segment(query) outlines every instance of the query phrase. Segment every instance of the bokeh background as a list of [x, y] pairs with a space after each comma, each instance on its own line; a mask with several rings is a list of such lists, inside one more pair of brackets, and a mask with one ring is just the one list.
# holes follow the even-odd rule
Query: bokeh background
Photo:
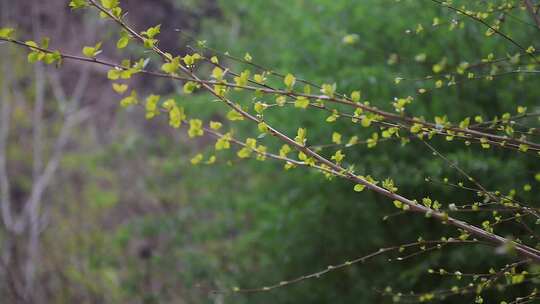
[[[26, 294], [36, 303], [384, 303], [393, 301], [379, 292], [390, 286], [394, 290], [423, 292], [452, 286], [455, 282], [427, 273], [428, 268], [442, 268], [481, 273], [508, 262], [508, 257], [494, 255], [492, 248], [476, 246], [449, 247], [401, 261], [388, 262], [389, 255], [286, 288], [255, 294], [221, 294], [212, 291], [241, 287], [260, 287], [313, 272], [387, 246], [457, 234], [454, 230], [419, 216], [395, 215], [395, 208], [381, 197], [368, 193], [354, 193], [350, 184], [303, 169], [284, 171], [278, 162], [240, 161], [233, 154], [218, 156], [217, 164], [192, 166], [189, 161], [196, 153], [207, 153], [215, 142], [207, 136], [190, 141], [184, 132], [169, 128], [165, 119], [147, 121], [140, 109], [121, 109], [103, 67], [68, 61], [60, 68], [28, 64], [23, 49], [4, 43], [0, 44], [2, 128], [11, 209], [17, 214], [30, 202], [37, 204], [38, 243], [28, 232], [12, 233], [3, 225], [0, 234], [2, 261], [0, 275], [0, 303], [23, 303]], [[433, 74], [432, 65], [442, 64], [450, 71], [464, 61], [476, 63], [492, 54], [497, 58], [517, 53], [519, 49], [498, 37], [486, 37], [485, 28], [429, 1], [351, 0], [152, 0], [122, 0], [129, 22], [140, 30], [161, 23], [160, 47], [174, 54], [185, 54], [204, 40], [209, 47], [242, 58], [247, 51], [261, 65], [319, 83], [337, 82], [342, 93], [360, 89], [365, 100], [388, 110], [394, 97], [414, 96], [419, 88], [433, 88], [433, 81], [421, 79]], [[90, 10], [70, 11], [65, 0], [0, 0], [1, 26], [14, 26], [23, 41], [50, 36], [52, 48], [79, 55], [83, 46], [104, 40], [104, 50], [100, 57], [112, 61], [148, 55], [133, 43], [121, 54], [114, 48], [119, 30]], [[443, 203], [476, 201], [474, 193], [426, 182], [424, 178], [460, 180], [459, 175], [418, 141], [405, 146], [390, 140], [370, 149], [363, 145], [347, 151], [348, 159], [375, 177], [393, 176], [405, 197], [419, 198], [429, 195]], [[533, 75], [511, 74], [493, 79], [467, 81], [420, 95], [409, 111], [429, 118], [445, 114], [454, 122], [473, 114], [489, 117], [515, 111], [517, 105], [538, 108], [538, 79]], [[437, 141], [433, 144], [490, 189], [517, 190], [524, 200], [532, 200], [539, 185], [533, 180], [540, 167], [536, 158], [511, 152]], [[325, 114], [316, 111], [304, 112], [282, 109], [271, 118], [283, 129], [293, 133], [299, 126], [308, 126], [310, 141], [329, 144], [332, 131], [338, 129], [346, 136], [370, 137], [370, 133], [346, 122], [324, 124]], [[140, 76], [130, 81], [139, 91], [178, 98], [188, 110], [203, 119], [225, 121], [226, 109], [204, 94], [182, 95], [180, 84]], [[516, 8], [504, 21], [503, 29], [525, 45], [535, 44], [540, 35], [525, 11]], [[509, 299], [532, 287], [526, 284], [487, 294], [491, 300]], [[474, 295], [449, 297], [448, 303], [473, 302]], [[479, 9], [500, 1], [470, 1]], [[254, 133], [247, 125], [237, 127], [240, 135]], [[240, 62], [223, 61], [238, 70], [245, 68]], [[359, 39], [345, 44], [344, 37], [353, 34]], [[477, 69], [478, 73], [489, 73], [492, 66]], [[532, 184], [532, 191], [522, 192], [524, 184]], [[523, 123], [539, 126], [533, 117]], [[396, 86], [395, 77], [407, 78]], [[434, 18], [439, 18], [441, 25], [433, 26]]]

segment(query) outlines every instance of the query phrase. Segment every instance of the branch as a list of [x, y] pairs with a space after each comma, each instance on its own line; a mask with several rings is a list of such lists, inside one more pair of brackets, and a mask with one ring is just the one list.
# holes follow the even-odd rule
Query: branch
[[[267, 292], [279, 288], [284, 287], [312, 279], [317, 279], [331, 272], [343, 269], [359, 263], [363, 263], [370, 259], [386, 253], [412, 247], [427, 245], [427, 244], [434, 245], [434, 248], [441, 248], [436, 245], [443, 246], [449, 244], [482, 244], [482, 242], [472, 240], [468, 241], [457, 240], [440, 241], [421, 241], [400, 245], [383, 248], [369, 254], [335, 265], [330, 265], [326, 268], [313, 273], [304, 275], [290, 280], [282, 281], [281, 282], [266, 286], [254, 288], [243, 288], [235, 287], [230, 290], [214, 291], [212, 293], [225, 293], [229, 292], [242, 293], [248, 293]], [[422, 250], [418, 253], [426, 252], [426, 250]]]
[[537, 12], [535, 9], [533, 4], [531, 0], [524, 0], [525, 5], [528, 11], [535, 23], [538, 28], [540, 28], [540, 16], [538, 16]]

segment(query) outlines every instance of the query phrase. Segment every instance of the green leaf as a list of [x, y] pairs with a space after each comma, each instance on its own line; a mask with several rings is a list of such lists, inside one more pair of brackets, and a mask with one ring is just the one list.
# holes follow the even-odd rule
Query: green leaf
[[150, 119], [158, 115], [159, 115], [160, 111], [158, 109], [157, 105], [160, 99], [160, 95], [149, 95], [146, 100], [145, 108], [146, 112], [146, 116], [145, 114], [146, 119]]
[[45, 36], [42, 40], [41, 46], [43, 49], [47, 49], [49, 48], [50, 38], [46, 37]]
[[181, 59], [184, 61], [185, 65], [189, 66], [193, 66], [198, 60], [202, 59], [202, 57], [200, 54], [196, 53], [195, 53], [191, 55], [188, 54], [186, 55]]
[[145, 48], [152, 49], [155, 45], [157, 41], [156, 39], [147, 39], [145, 37], [143, 41]]
[[124, 98], [120, 101], [121, 106], [123, 107], [127, 107], [131, 105], [134, 105], [138, 103], [137, 94], [135, 90], [133, 90], [130, 95]]
[[94, 58], [101, 52], [100, 49], [102, 44], [103, 43], [99, 42], [94, 46], [93, 47], [87, 46], [85, 46], [82, 51], [85, 56], [90, 58]]
[[83, 51], [83, 54], [87, 57], [95, 57], [95, 55], [96, 51], [94, 47], [90, 47], [86, 46], [88, 47], [84, 47], [82, 53]]
[[70, 7], [73, 9], [78, 9], [83, 8], [87, 6], [88, 6], [88, 2], [85, 0], [71, 0], [69, 4], [69, 8]]
[[108, 79], [112, 80], [116, 80], [119, 79], [123, 71], [124, 70], [116, 69], [118, 68], [114, 68], [110, 70], [109, 70], [107, 74]]
[[244, 120], [244, 118], [240, 113], [233, 109], [227, 113], [227, 119], [232, 120], [230, 121]]
[[0, 38], [9, 39], [13, 39], [14, 34], [15, 30], [12, 28], [0, 28]]
[[258, 114], [262, 114], [266, 108], [268, 106], [265, 104], [260, 102], [256, 102], [254, 105], [254, 109]]
[[341, 150], [338, 150], [331, 158], [332, 160], [336, 160], [334, 161], [339, 164], [340, 163], [341, 163], [345, 156], [345, 154], [343, 154]]
[[179, 69], [180, 65], [180, 57], [175, 57], [169, 62], [162, 65], [161, 69], [165, 72], [169, 74], [173, 74], [174, 73]]
[[[244, 70], [246, 71], [241, 72], [239, 76], [238, 77], [234, 77], [235, 84], [241, 87], [247, 86], [249, 80], [250, 72], [249, 70]], [[241, 88], [236, 88], [239, 89]]]
[[308, 98], [303, 96], [298, 96], [295, 101], [295, 107], [305, 109], [309, 106], [309, 102], [310, 103]]
[[188, 135], [191, 138], [204, 135], [204, 131], [202, 128], [202, 121], [199, 119], [191, 119], [189, 122], [190, 128], [189, 126]]
[[101, 0], [101, 3], [103, 7], [109, 10], [116, 8], [119, 4], [119, 0]]
[[60, 62], [62, 58], [62, 57], [59, 51], [53, 51], [55, 52], [46, 54], [43, 60], [46, 64], [51, 64], [55, 62]]
[[196, 165], [200, 163], [203, 159], [203, 155], [200, 153], [199, 153], [193, 157], [190, 161], [193, 165]]
[[383, 182], [382, 186], [387, 190], [393, 193], [395, 193], [398, 189], [399, 188], [395, 187], [394, 182], [391, 178], [386, 178]]
[[212, 72], [211, 76], [217, 80], [220, 81], [222, 80], [224, 75], [224, 71], [219, 67], [215, 67], [212, 71]]
[[328, 117], [326, 118], [326, 122], [327, 122], [331, 123], [336, 121], [339, 116], [338, 111], [334, 109], [332, 112], [332, 114]]
[[152, 39], [160, 33], [160, 30], [161, 24], [160, 24], [153, 27], [148, 28], [147, 30], [142, 32], [141, 34], [146, 36], [147, 38]]
[[351, 99], [355, 102], [359, 102], [361, 98], [361, 92], [359, 91], [353, 91], [351, 94]]
[[244, 147], [237, 152], [237, 156], [240, 158], [249, 158], [251, 156], [252, 150], [246, 147]]
[[333, 131], [332, 138], [332, 142], [336, 144], [341, 144], [342, 140], [342, 137], [340, 133], [334, 132]]
[[297, 136], [295, 138], [295, 142], [302, 146], [305, 145], [306, 141], [307, 130], [304, 128], [298, 128], [297, 132]]
[[129, 37], [127, 36], [123, 36], [118, 40], [117, 44], [117, 48], [120, 49], [126, 48], [129, 43]]
[[215, 145], [215, 149], [219, 151], [220, 150], [225, 150], [230, 148], [230, 143], [231, 135], [232, 134], [228, 133], [224, 135], [217, 140]]
[[322, 87], [321, 92], [325, 95], [329, 97], [333, 97], [336, 90], [336, 83], [332, 84], [323, 84]]
[[286, 155], [292, 151], [292, 150], [290, 146], [286, 144], [285, 144], [280, 148], [279, 153], [280, 157], [285, 158], [288, 156]]
[[37, 52], [32, 52], [28, 54], [27, 58], [28, 62], [32, 64], [38, 61], [39, 59], [39, 53]]
[[296, 78], [290, 73], [286, 75], [284, 79], [284, 83], [286, 86], [288, 90], [292, 90], [295, 84], [296, 80]]
[[185, 83], [183, 87], [183, 92], [186, 94], [191, 94], [195, 89], [199, 87], [200, 86], [196, 83], [191, 81], [189, 81]]
[[360, 184], [356, 184], [354, 187], [354, 191], [358, 192], [362, 192], [365, 188], [367, 186]]
[[125, 84], [113, 83], [112, 86], [113, 90], [117, 93], [119, 94], [123, 94], [128, 88], [129, 87]]
[[182, 107], [177, 106], [177, 105], [174, 99], [168, 99], [163, 103], [163, 107], [168, 111], [169, 111], [169, 125], [173, 127], [174, 128], [179, 128], [182, 122], [182, 121], [186, 119], [186, 114], [185, 116], [184, 108]]
[[264, 84], [265, 80], [266, 82], [266, 77], [264, 76], [264, 72], [263, 74], [255, 74], [254, 77], [254, 81], [260, 84]]
[[265, 122], [262, 122], [258, 124], [258, 130], [262, 133], [267, 133], [269, 131], [269, 127], [268, 126]]
[[36, 42], [32, 41], [26, 41], [25, 44], [30, 47], [35, 48], [39, 47], [38, 46], [38, 44]]
[[222, 123], [214, 121], [210, 121], [210, 128], [214, 130], [218, 130], [222, 127]]

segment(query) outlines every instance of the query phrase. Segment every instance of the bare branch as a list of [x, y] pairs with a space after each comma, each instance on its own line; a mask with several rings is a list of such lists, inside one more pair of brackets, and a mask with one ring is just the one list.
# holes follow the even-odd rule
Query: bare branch
[[527, 10], [531, 16], [531, 17], [534, 21], [537, 27], [540, 28], [540, 17], [537, 10], [535, 10], [535, 8], [531, 0], [524, 0], [525, 5], [527, 9]]

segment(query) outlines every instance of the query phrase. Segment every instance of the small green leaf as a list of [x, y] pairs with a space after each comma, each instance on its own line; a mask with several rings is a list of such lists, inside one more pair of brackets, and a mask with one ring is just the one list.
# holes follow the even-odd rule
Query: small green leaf
[[14, 34], [15, 30], [12, 28], [0, 28], [0, 38], [9, 39], [13, 39]]
[[85, 46], [82, 51], [85, 56], [90, 58], [94, 58], [101, 52], [100, 49], [102, 44], [103, 43], [99, 42], [94, 46], [93, 47], [87, 46]]
[[171, 60], [171, 61], [166, 63], [162, 65], [161, 69], [165, 72], [169, 74], [173, 74], [174, 73], [179, 69], [180, 65], [180, 57], [176, 57]]
[[339, 145], [340, 143], [341, 145], [342, 139], [342, 135], [340, 133], [334, 132], [333, 131], [332, 138], [332, 142]]
[[194, 90], [200, 86], [196, 83], [191, 81], [189, 81], [185, 83], [183, 87], [183, 91], [185, 94], [189, 94], [193, 93]]
[[221, 81], [223, 78], [224, 74], [223, 70], [219, 67], [215, 67], [212, 71], [212, 72], [211, 76], [215, 79], [219, 81]]
[[135, 90], [133, 90], [130, 95], [122, 99], [120, 103], [122, 107], [127, 107], [131, 105], [134, 105], [138, 103], [137, 94]]
[[226, 116], [228, 117], [226, 118], [232, 121], [235, 121], [244, 120], [244, 118], [240, 113], [233, 109], [234, 110], [229, 111]]
[[129, 42], [129, 36], [125, 35], [124, 35], [118, 40], [117, 44], [117, 48], [119, 49], [122, 49], [128, 46]]
[[285, 158], [287, 157], [288, 153], [290, 153], [292, 150], [289, 145], [285, 144], [280, 148], [279, 153], [280, 157]]
[[123, 94], [128, 88], [129, 87], [125, 84], [123, 84], [113, 83], [112, 86], [114, 91], [119, 94]]
[[210, 124], [210, 128], [214, 130], [218, 130], [222, 127], [222, 123], [214, 121], [211, 121]]
[[46, 64], [51, 64], [55, 62], [61, 63], [62, 56], [59, 51], [53, 51], [55, 52], [46, 54], [43, 60]]
[[191, 138], [200, 136], [204, 135], [204, 131], [202, 128], [202, 121], [199, 119], [191, 119], [189, 122], [190, 128], [189, 126], [188, 135]]
[[88, 57], [95, 57], [95, 49], [92, 47], [84, 47], [83, 50], [83, 54]]
[[232, 134], [228, 133], [223, 136], [219, 138], [216, 142], [215, 147], [216, 150], [225, 150], [230, 148], [230, 143], [231, 135]]
[[309, 102], [310, 103], [308, 98], [303, 96], [298, 96], [295, 101], [294, 105], [296, 106], [294, 107], [305, 109], [309, 106]]
[[290, 73], [286, 75], [284, 79], [284, 83], [286, 86], [288, 90], [292, 90], [296, 82], [296, 78], [291, 74]]
[[361, 92], [359, 91], [353, 91], [351, 94], [351, 99], [355, 102], [359, 102], [361, 98]]
[[200, 153], [199, 153], [193, 157], [190, 161], [193, 165], [196, 165], [200, 163], [203, 159], [203, 155]]
[[123, 71], [123, 70], [118, 69], [116, 68], [112, 68], [114, 69], [109, 70], [107, 74], [108, 79], [111, 80], [116, 80], [120, 78]]
[[341, 150], [338, 150], [331, 158], [332, 160], [336, 160], [334, 161], [339, 164], [340, 163], [341, 163], [345, 156], [345, 154], [343, 154]]
[[88, 2], [85, 0], [71, 0], [69, 4], [69, 8], [70, 7], [73, 9], [78, 9], [83, 8], [87, 6], [88, 6]]
[[336, 90], [336, 83], [332, 84], [323, 84], [322, 87], [321, 91], [324, 95], [329, 97], [331, 98], [333, 97]]
[[110, 10], [116, 8], [119, 4], [119, 0], [101, 0], [101, 3], [104, 8]]
[[33, 48], [37, 48], [38, 46], [36, 42], [29, 40], [31, 41], [26, 41], [25, 44], [26, 45]]
[[160, 111], [158, 109], [157, 105], [160, 99], [160, 96], [156, 95], [149, 95], [146, 100], [145, 108], [146, 112], [146, 116], [145, 114], [146, 119], [150, 119], [158, 115], [159, 115]]
[[367, 186], [360, 184], [356, 184], [354, 187], [354, 191], [358, 192], [362, 192], [365, 188]]
[[298, 128], [297, 132], [297, 136], [295, 138], [295, 142], [302, 146], [305, 145], [307, 138], [306, 139], [307, 131], [305, 128]]
[[160, 30], [161, 24], [160, 24], [153, 27], [148, 28], [147, 30], [142, 32], [141, 34], [146, 36], [148, 39], [152, 39], [160, 33]]

